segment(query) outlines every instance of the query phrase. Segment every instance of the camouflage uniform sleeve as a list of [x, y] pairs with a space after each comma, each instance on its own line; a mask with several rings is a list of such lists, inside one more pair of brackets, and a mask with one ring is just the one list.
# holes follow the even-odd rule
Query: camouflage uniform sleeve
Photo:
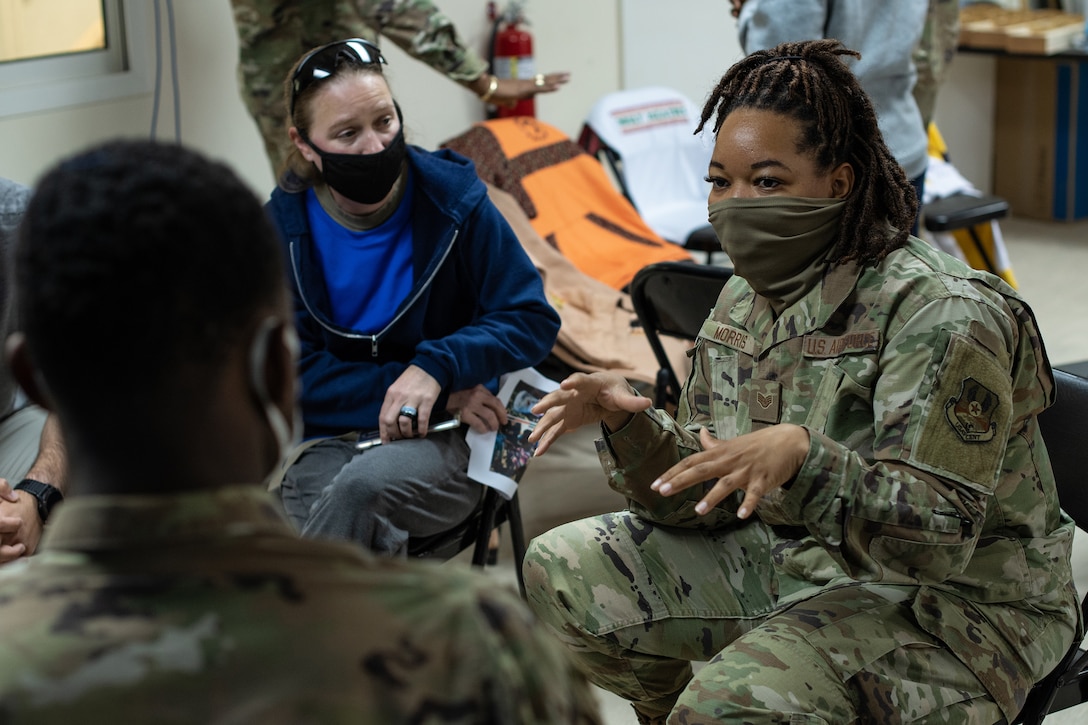
[[428, 0], [366, 0], [357, 2], [359, 14], [368, 25], [390, 40], [407, 53], [456, 81], [464, 83], [477, 79], [488, 70], [487, 62], [464, 44], [451, 20]]
[[943, 82], [955, 53], [958, 41], [960, 14], [960, 3], [955, 0], [930, 0], [923, 33], [913, 54], [917, 75], [913, 93], [927, 128], [933, 116], [939, 87]]
[[492, 683], [488, 699], [493, 709], [489, 722], [548, 723], [579, 725], [596, 725], [602, 722], [595, 696], [585, 677], [575, 668], [566, 650], [547, 628], [540, 626], [521, 600], [505, 589], [480, 590], [477, 604], [479, 616], [475, 620], [486, 625], [486, 631], [471, 633], [461, 645], [462, 651], [472, 651], [483, 646], [488, 650], [481, 658], [493, 672], [493, 676], [482, 678]]
[[[740, 502], [739, 494], [731, 506], [723, 504], [700, 516], [693, 509], [715, 482], [708, 481], [667, 497], [650, 490], [650, 484], [679, 460], [702, 449], [697, 434], [679, 424], [665, 412], [651, 408], [644, 413], [636, 414], [627, 426], [597, 441], [598, 456], [612, 488], [627, 498], [629, 510], [641, 517], [661, 524], [706, 530], [715, 529], [738, 522], [735, 512]], [[704, 421], [691, 428], [696, 431], [703, 425]]]
[[1044, 395], [1021, 393], [1039, 388], [1031, 382], [1020, 382], [1014, 397], [1012, 352], [1020, 344], [1017, 327], [1009, 311], [983, 299], [951, 295], [921, 306], [898, 331], [890, 330], [873, 393], [873, 452], [867, 456], [817, 431], [810, 431], [810, 452], [793, 482], [768, 507], [786, 523], [805, 526], [855, 579], [901, 583], [939, 583], [962, 572], [974, 553], [1006, 456], [1014, 419], [1019, 425], [1044, 407]]

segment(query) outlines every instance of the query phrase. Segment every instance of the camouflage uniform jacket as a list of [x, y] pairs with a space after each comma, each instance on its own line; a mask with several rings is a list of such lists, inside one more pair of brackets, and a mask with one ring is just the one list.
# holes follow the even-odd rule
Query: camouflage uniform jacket
[[[286, 65], [276, 81], [282, 83], [287, 69], [305, 51], [322, 44], [357, 35], [379, 44], [379, 35], [386, 37], [407, 53], [457, 81], [473, 81], [488, 70], [487, 62], [463, 42], [450, 19], [428, 0], [230, 0], [243, 58], [258, 48], [271, 55], [262, 59], [275, 65]], [[308, 37], [309, 32], [324, 32], [321, 37]], [[292, 37], [285, 30], [295, 31]]]
[[347, 545], [298, 539], [263, 491], [239, 486], [217, 492], [166, 496], [84, 496], [65, 501], [50, 520], [42, 554], [0, 569], [0, 723], [142, 722], [173, 723], [520, 723], [599, 722], [589, 687], [573, 672], [562, 649], [533, 621], [517, 596], [471, 570], [375, 558]]
[[[658, 410], [641, 415], [597, 445], [613, 488], [627, 496], [632, 512], [664, 524], [701, 528], [767, 524], [773, 531], [779, 602], [784, 607], [826, 587], [867, 581], [916, 587], [914, 611], [920, 625], [968, 663], [1011, 720], [1029, 687], [1057, 663], [1080, 628], [1069, 562], [1074, 524], [1059, 508], [1052, 471], [1035, 417], [1053, 401], [1053, 379], [1038, 330], [1028, 306], [998, 278], [970, 269], [914, 238], [875, 267], [840, 265], [827, 272], [822, 283], [777, 318], [741, 277], [731, 278], [693, 348], [694, 364], [674, 421]], [[712, 481], [666, 499], [648, 490], [651, 482], [679, 458], [699, 449], [697, 431], [705, 426], [725, 440], [774, 423], [802, 424], [810, 433], [809, 453], [794, 480], [762, 501], [753, 520], [741, 524], [734, 514], [741, 498], [735, 495], [701, 518], [692, 509]]]

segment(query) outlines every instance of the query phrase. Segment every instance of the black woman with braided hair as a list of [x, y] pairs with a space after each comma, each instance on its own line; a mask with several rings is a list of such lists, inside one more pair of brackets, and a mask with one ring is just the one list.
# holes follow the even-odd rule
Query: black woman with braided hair
[[[1082, 629], [1069, 565], [1073, 523], [1058, 507], [1055, 483], [1036, 418], [1053, 400], [1053, 377], [1033, 314], [1016, 292], [990, 273], [974, 270], [907, 233], [916, 205], [913, 189], [882, 139], [871, 103], [841, 58], [857, 54], [833, 40], [788, 43], [752, 54], [731, 68], [710, 95], [701, 118], [717, 134], [707, 176], [709, 218], [736, 269], [700, 331], [675, 416], [656, 409], [613, 373], [574, 374], [532, 409], [542, 417], [532, 436], [543, 455], [558, 436], [586, 423], [602, 426], [598, 449], [610, 486], [627, 498], [627, 510], [565, 524], [533, 540], [525, 561], [526, 594], [536, 614], [556, 632], [594, 683], [631, 701], [641, 723], [1012, 723], [1032, 685], [1056, 666]], [[691, 661], [707, 663], [694, 675]]]

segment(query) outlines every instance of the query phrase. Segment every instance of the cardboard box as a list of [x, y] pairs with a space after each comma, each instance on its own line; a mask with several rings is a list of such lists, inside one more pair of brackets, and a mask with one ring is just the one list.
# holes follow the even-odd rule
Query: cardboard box
[[1060, 13], [1059, 15], [1045, 18], [1020, 26], [1009, 28], [1006, 33], [1005, 50], [1011, 53], [1039, 54], [1046, 55], [1063, 52], [1074, 48], [1084, 36], [1085, 28], [1084, 16], [1066, 13]]
[[1047, 58], [1019, 58], [1006, 56], [998, 59], [996, 89], [994, 135], [994, 193], [1009, 200], [1012, 215], [1038, 219], [1070, 221], [1088, 218], [1088, 57], [1058, 56]]
[[965, 9], [961, 13], [961, 25], [959, 33], [959, 43], [972, 48], [998, 50], [1006, 49], [1008, 33], [1015, 29], [1026, 27], [1041, 20], [1064, 14], [1056, 10], [1028, 10], [1016, 11], [996, 9], [979, 16], [968, 17]]

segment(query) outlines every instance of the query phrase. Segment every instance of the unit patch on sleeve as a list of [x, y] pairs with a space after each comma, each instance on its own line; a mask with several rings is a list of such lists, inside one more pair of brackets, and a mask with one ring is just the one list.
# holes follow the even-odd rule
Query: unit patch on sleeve
[[1001, 367], [988, 350], [962, 334], [946, 331], [948, 345], [936, 344], [933, 349], [933, 363], [938, 364], [932, 386], [926, 386], [925, 400], [914, 401], [904, 441], [912, 442], [908, 460], [923, 469], [989, 490], [996, 484], [1012, 421], [1012, 384], [1009, 372]]
[[946, 418], [961, 439], [969, 443], [987, 442], [993, 439], [996, 431], [994, 413], [999, 404], [998, 396], [972, 377], [966, 377], [961, 384], [959, 395], [949, 399], [945, 405]]

